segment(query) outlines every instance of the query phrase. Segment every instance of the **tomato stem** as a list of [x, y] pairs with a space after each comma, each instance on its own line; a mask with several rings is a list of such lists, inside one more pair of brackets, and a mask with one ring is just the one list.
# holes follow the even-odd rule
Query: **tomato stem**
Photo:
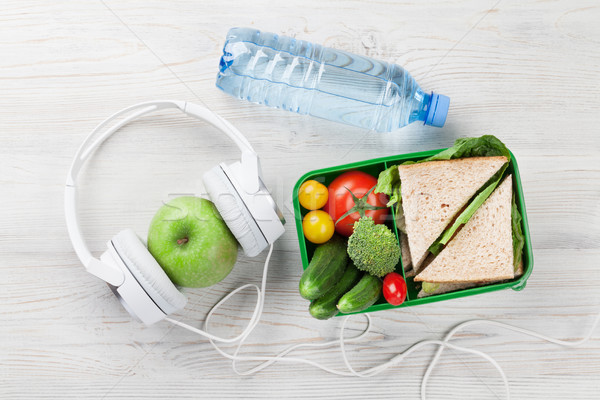
[[374, 206], [367, 202], [368, 196], [372, 193], [376, 186], [376, 184], [359, 199], [351, 190], [346, 187], [344, 187], [350, 194], [354, 202], [354, 206], [350, 209], [338, 219], [335, 223], [336, 225], [342, 220], [355, 212], [358, 212], [361, 218], [366, 216], [365, 211], [368, 210], [375, 210], [384, 209], [388, 207]]

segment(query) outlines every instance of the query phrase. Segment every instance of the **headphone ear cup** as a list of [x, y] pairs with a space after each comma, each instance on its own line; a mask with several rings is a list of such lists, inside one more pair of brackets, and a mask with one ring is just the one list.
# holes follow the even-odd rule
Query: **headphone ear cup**
[[126, 229], [114, 236], [112, 240], [113, 245], [119, 256], [132, 274], [145, 291], [165, 314], [170, 314], [183, 308], [187, 302], [187, 298], [177, 289], [134, 231], [130, 229]]
[[267, 242], [260, 230], [256, 222], [250, 213], [230, 181], [219, 165], [204, 173], [203, 180], [211, 200], [215, 205], [221, 216], [226, 223], [232, 233], [237, 239], [247, 256], [252, 257], [256, 256], [267, 246]]

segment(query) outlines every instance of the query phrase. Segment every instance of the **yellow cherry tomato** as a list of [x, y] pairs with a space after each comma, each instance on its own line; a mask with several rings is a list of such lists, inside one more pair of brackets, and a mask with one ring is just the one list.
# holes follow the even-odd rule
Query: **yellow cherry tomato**
[[310, 242], [317, 244], [321, 244], [326, 242], [333, 236], [335, 229], [334, 223], [330, 215], [324, 211], [320, 210], [316, 210], [308, 213], [304, 218], [302, 223], [304, 235]]
[[328, 200], [328, 190], [326, 186], [314, 180], [308, 180], [301, 185], [299, 191], [298, 196], [300, 204], [305, 208], [309, 210], [314, 210], [322, 208], [326, 204]]

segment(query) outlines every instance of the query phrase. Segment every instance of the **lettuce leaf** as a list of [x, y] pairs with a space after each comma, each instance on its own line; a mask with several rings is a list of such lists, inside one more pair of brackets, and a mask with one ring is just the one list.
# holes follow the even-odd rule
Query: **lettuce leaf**
[[510, 152], [506, 147], [499, 139], [492, 135], [485, 135], [475, 138], [460, 138], [456, 140], [453, 146], [435, 155], [429, 157], [418, 162], [434, 161], [439, 160], [447, 160], [459, 158], [474, 157], [506, 156], [510, 162]]
[[515, 194], [513, 191], [511, 216], [512, 220], [512, 233], [513, 243], [514, 265], [514, 270], [516, 271], [522, 259], [522, 255], [525, 239], [523, 234], [521, 225], [522, 217], [517, 207], [515, 198]]
[[406, 233], [406, 228], [405, 228], [403, 212], [401, 201], [401, 186], [398, 167], [395, 164], [379, 174], [377, 184], [373, 193], [383, 193], [389, 196], [389, 200], [386, 206], [391, 207], [395, 205], [396, 223], [398, 229], [404, 233]]
[[380, 173], [378, 177], [377, 184], [374, 190], [374, 193], [383, 193], [389, 196], [389, 200], [387, 206], [390, 207], [394, 204], [400, 201], [400, 181], [398, 167], [394, 165], [385, 170]]

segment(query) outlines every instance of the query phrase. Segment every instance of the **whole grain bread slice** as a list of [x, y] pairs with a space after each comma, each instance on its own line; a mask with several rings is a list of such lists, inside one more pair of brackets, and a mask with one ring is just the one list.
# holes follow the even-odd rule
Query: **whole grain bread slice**
[[515, 274], [513, 263], [512, 227], [511, 220], [512, 176], [508, 176], [496, 189], [475, 213], [467, 223], [447, 245], [426, 269], [415, 277], [415, 281], [423, 281], [437, 283], [462, 283], [488, 281], [496, 281], [514, 278]]
[[418, 273], [430, 247], [474, 195], [507, 161], [506, 157], [499, 156], [495, 157], [475, 157], [450, 160], [436, 161], [407, 165], [398, 166], [401, 183], [401, 194], [409, 245], [413, 268]]
[[400, 237], [401, 251], [401, 256], [403, 267], [405, 272], [411, 270], [412, 270], [412, 262], [410, 253], [409, 248], [408, 239], [406, 234], [401, 232], [398, 232], [398, 233]]
[[[475, 287], [488, 285], [498, 283], [504, 282], [507, 280], [502, 280], [498, 281], [487, 281], [477, 282], [455, 283], [433, 283], [434, 287], [430, 288], [428, 292], [422, 289], [419, 292], [417, 298], [421, 298], [439, 294], [447, 293], [470, 288]], [[515, 270], [514, 278], [517, 278], [523, 275], [523, 261], [521, 261]]]

